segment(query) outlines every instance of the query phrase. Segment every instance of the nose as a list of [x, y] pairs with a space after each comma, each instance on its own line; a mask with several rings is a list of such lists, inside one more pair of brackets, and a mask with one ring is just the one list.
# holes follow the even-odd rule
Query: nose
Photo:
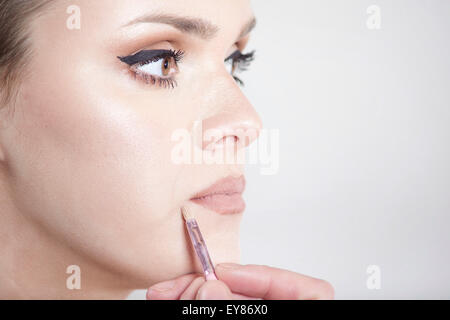
[[222, 148], [229, 143], [233, 143], [235, 148], [239, 149], [245, 148], [258, 138], [262, 127], [262, 122], [257, 112], [238, 86], [233, 78], [227, 73], [214, 81], [211, 85], [207, 99], [207, 111], [208, 116], [204, 118], [202, 122], [203, 130], [203, 150], [213, 150], [217, 148]]

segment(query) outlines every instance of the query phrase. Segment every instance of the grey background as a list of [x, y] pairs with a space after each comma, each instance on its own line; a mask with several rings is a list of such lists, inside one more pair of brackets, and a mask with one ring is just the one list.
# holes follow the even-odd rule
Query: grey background
[[[246, 198], [247, 206], [242, 225], [242, 262], [270, 265], [325, 279], [334, 285], [337, 299], [450, 299], [450, 233], [450, 6], [450, 0], [391, 0], [379, 1], [347, 0], [269, 1], [255, 0], [252, 5], [259, 22], [248, 49], [256, 49], [257, 56], [248, 73], [241, 75], [246, 83], [244, 90], [260, 114], [267, 129], [280, 129], [279, 172], [274, 175], [261, 175], [258, 166], [248, 165]], [[369, 290], [366, 285], [368, 265], [378, 265], [381, 269], [381, 290]], [[365, 24], [369, 16], [366, 11], [371, 4], [381, 8], [381, 30], [369, 30]], [[131, 299], [144, 297], [144, 291], [132, 294]]]

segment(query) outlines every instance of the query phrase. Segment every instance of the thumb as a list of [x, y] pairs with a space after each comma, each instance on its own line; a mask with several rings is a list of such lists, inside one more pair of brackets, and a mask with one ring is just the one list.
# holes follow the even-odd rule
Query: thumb
[[196, 296], [196, 300], [233, 300], [232, 294], [230, 290], [225, 283], [219, 280], [208, 280], [202, 285], [198, 291]]

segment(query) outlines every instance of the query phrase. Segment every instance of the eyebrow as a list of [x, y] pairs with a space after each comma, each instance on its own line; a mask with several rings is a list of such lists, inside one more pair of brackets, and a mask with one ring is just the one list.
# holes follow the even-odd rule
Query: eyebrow
[[[201, 18], [197, 18], [158, 13], [159, 14], [151, 14], [142, 16], [133, 20], [125, 25], [123, 26], [126, 27], [141, 23], [160, 23], [169, 25], [183, 32], [193, 34], [203, 39], [207, 40], [212, 38], [218, 34], [219, 27], [208, 21]], [[256, 25], [256, 18], [252, 17], [244, 26], [239, 35], [239, 39], [250, 33]]]

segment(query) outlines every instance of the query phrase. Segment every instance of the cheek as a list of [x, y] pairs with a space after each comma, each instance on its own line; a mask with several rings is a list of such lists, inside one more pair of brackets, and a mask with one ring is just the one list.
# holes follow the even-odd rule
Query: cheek
[[18, 148], [12, 148], [11, 159], [16, 200], [22, 211], [36, 219], [53, 234], [77, 247], [89, 255], [105, 261], [109, 265], [123, 265], [123, 261], [132, 261], [146, 267], [146, 273], [154, 255], [172, 259], [176, 258], [166, 253], [185, 254], [183, 224], [177, 209], [178, 205], [172, 197], [173, 184], [178, 174], [178, 168], [170, 165], [170, 123], [163, 127], [150, 119], [159, 119], [157, 114], [148, 115], [138, 114], [131, 106], [140, 105], [137, 101], [117, 102], [121, 99], [116, 97], [107, 98], [71, 87], [51, 91], [48, 87], [36, 85], [24, 91], [16, 113], [15, 126], [20, 134], [15, 137]]
[[48, 98], [41, 98], [46, 95], [31, 92], [25, 103], [26, 107], [19, 130], [25, 134], [22, 138], [27, 151], [35, 156], [33, 165], [43, 174], [53, 177], [59, 185], [70, 185], [72, 192], [82, 192], [89, 197], [105, 196], [104, 205], [126, 199], [132, 194], [147, 193], [146, 199], [152, 201], [150, 190], [164, 190], [165, 186], [160, 177], [166, 175], [161, 170], [166, 162], [163, 155], [167, 154], [165, 136], [165, 130], [135, 114], [129, 106], [105, 98], [94, 96], [87, 96], [85, 91], [83, 96], [70, 94], [66, 89], [63, 96], [53, 95]]

